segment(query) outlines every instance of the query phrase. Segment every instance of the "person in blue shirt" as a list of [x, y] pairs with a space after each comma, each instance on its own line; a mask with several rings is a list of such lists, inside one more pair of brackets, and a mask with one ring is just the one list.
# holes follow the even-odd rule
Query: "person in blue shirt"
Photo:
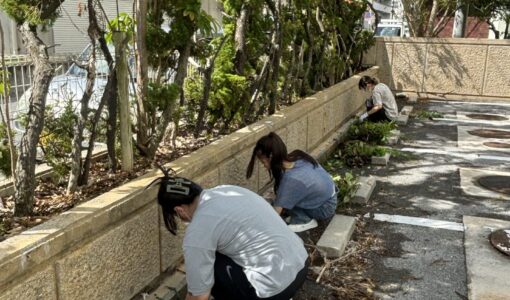
[[336, 186], [332, 178], [313, 157], [301, 150], [297, 150], [287, 153], [286, 145], [276, 133], [272, 132], [258, 140], [252, 154], [247, 170], [247, 179], [252, 176], [256, 158], [260, 161], [268, 171], [271, 179], [274, 183], [274, 191], [276, 195], [273, 205], [276, 211], [281, 215], [284, 211], [290, 216], [289, 227], [292, 231], [297, 232], [308, 230], [317, 226], [317, 221], [327, 220], [335, 214], [337, 203], [337, 191]]

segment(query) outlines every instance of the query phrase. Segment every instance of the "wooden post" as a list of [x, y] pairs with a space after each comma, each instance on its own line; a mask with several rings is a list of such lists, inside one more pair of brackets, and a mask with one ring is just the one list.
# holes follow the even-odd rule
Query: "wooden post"
[[127, 171], [131, 171], [133, 168], [133, 151], [131, 127], [130, 113], [129, 92], [128, 86], [129, 82], [129, 76], [127, 58], [127, 51], [128, 35], [124, 32], [113, 32], [113, 40], [115, 47], [115, 52], [117, 72], [118, 101], [120, 126], [121, 154], [122, 166], [122, 170]]

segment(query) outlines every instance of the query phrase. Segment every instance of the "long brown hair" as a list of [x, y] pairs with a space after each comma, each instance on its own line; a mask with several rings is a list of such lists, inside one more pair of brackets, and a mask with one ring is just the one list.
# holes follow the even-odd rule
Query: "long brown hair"
[[290, 153], [287, 153], [287, 147], [280, 137], [275, 132], [270, 132], [268, 135], [264, 136], [258, 140], [252, 154], [252, 156], [247, 168], [246, 178], [250, 178], [252, 176], [256, 158], [259, 156], [264, 156], [270, 159], [270, 169], [268, 170], [271, 180], [274, 180], [274, 190], [276, 194], [284, 172], [285, 171], [283, 163], [285, 161], [294, 162], [301, 159], [313, 164], [314, 168], [318, 166], [318, 162], [313, 157], [301, 150], [295, 150]]

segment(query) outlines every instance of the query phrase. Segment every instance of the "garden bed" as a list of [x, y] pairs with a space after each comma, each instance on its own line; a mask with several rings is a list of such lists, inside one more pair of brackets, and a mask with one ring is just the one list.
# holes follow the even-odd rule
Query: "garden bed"
[[[106, 192], [144, 174], [153, 169], [152, 162], [140, 157], [135, 162], [134, 169], [130, 172], [126, 172], [119, 170], [113, 173], [108, 170], [108, 162], [107, 158], [99, 160], [93, 164], [90, 174], [89, 184], [81, 188], [80, 191], [72, 195], [66, 195], [66, 182], [57, 182], [52, 178], [39, 179], [35, 193], [34, 212], [31, 216], [21, 217], [16, 217], [13, 215], [14, 203], [14, 196], [0, 197], [0, 241], [17, 234], [27, 229], [40, 224], [54, 216], [70, 209], [77, 205]], [[183, 130], [178, 137], [176, 143], [176, 148], [163, 145], [158, 152], [156, 159], [157, 163], [165, 164], [200, 148], [222, 137], [222, 135], [216, 134], [212, 136], [195, 139], [191, 133]]]

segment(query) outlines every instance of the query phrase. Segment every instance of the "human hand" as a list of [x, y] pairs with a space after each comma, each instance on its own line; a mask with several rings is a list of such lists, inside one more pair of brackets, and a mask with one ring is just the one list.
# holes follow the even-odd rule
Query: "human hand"
[[362, 122], [368, 117], [368, 113], [367, 112], [363, 113], [361, 116], [360, 114], [359, 121]]

